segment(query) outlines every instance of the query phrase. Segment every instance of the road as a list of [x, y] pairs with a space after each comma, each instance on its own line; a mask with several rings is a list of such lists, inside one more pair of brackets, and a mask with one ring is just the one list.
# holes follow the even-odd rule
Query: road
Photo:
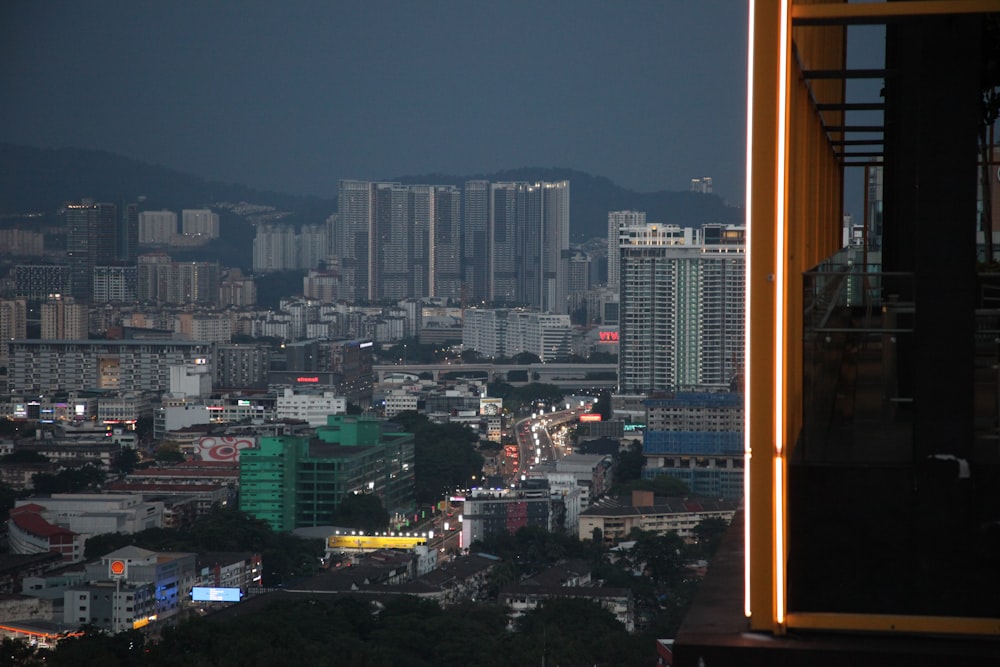
[[517, 422], [514, 427], [517, 444], [517, 452], [505, 452], [507, 473], [505, 477], [508, 483], [515, 483], [517, 479], [535, 464], [545, 461], [556, 460], [567, 453], [565, 447], [553, 440], [552, 433], [561, 426], [576, 422], [582, 409], [574, 409], [543, 413], [538, 413]]

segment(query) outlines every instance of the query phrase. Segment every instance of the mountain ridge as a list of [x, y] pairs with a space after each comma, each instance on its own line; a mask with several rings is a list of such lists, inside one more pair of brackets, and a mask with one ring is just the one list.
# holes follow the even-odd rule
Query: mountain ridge
[[[293, 195], [236, 184], [213, 181], [174, 169], [144, 162], [101, 150], [70, 148], [40, 148], [0, 142], [0, 214], [10, 215], [55, 210], [66, 202], [88, 197], [101, 201], [122, 202], [144, 197], [144, 208], [202, 208], [221, 202], [245, 202], [271, 206], [291, 213], [284, 222], [299, 224], [319, 224], [336, 211], [336, 197]], [[646, 211], [649, 222], [701, 227], [705, 223], [741, 224], [743, 220], [743, 209], [726, 205], [717, 195], [678, 191], [636, 192], [615, 184], [611, 179], [568, 168], [522, 167], [466, 176], [431, 173], [383, 179], [403, 183], [424, 183], [461, 186], [467, 180], [514, 181], [571, 181], [571, 237], [577, 242], [607, 235], [607, 211], [627, 209]]]

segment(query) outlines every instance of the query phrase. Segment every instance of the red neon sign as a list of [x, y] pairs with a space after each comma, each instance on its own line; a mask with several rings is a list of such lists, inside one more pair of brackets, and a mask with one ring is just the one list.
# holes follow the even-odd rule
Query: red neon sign
[[579, 415], [579, 422], [597, 422], [602, 421], [602, 415], [599, 413], [584, 413]]
[[319, 383], [319, 376], [300, 376], [295, 380], [299, 383]]
[[615, 331], [600, 331], [599, 334], [599, 342], [619, 342], [619, 332]]

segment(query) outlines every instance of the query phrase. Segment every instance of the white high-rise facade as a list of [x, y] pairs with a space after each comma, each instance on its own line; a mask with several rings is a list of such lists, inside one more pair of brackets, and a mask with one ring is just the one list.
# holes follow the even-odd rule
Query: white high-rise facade
[[490, 185], [490, 204], [487, 240], [487, 300], [499, 303], [511, 303], [533, 307], [546, 312], [564, 314], [568, 312], [570, 189], [569, 180], [551, 183], [495, 183]]
[[465, 192], [454, 186], [422, 185], [344, 180], [339, 182], [339, 211], [328, 220], [333, 257], [340, 273], [344, 299], [385, 301], [432, 296], [457, 300], [463, 303], [489, 301], [527, 306], [558, 314], [568, 313], [570, 182], [507, 183], [467, 182]]
[[742, 374], [744, 360], [745, 254], [745, 228], [741, 226], [706, 225], [700, 230], [669, 225], [639, 224], [623, 228], [621, 248], [621, 310], [619, 391], [632, 394], [729, 386]]
[[607, 286], [613, 290], [618, 291], [620, 283], [620, 251], [622, 230], [630, 227], [646, 225], [646, 213], [641, 211], [622, 210], [608, 212], [608, 271]]
[[139, 244], [156, 245], [168, 245], [178, 233], [177, 215], [174, 211], [164, 210], [158, 211], [143, 211], [139, 213], [138, 232], [138, 240]]
[[186, 209], [182, 211], [182, 233], [184, 236], [199, 237], [205, 237], [209, 239], [214, 239], [219, 237], [219, 215], [208, 209]]

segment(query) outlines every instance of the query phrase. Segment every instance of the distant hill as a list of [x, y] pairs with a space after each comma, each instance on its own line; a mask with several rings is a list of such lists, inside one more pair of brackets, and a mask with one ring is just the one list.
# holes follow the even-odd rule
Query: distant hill
[[[212, 181], [164, 167], [144, 163], [103, 151], [78, 149], [42, 149], [0, 142], [0, 215], [33, 212], [51, 212], [66, 202], [90, 196], [98, 201], [133, 201], [144, 195], [144, 209], [173, 209], [205, 207], [218, 202], [246, 202], [274, 207], [289, 214], [282, 221], [298, 223], [320, 223], [336, 210], [336, 198], [302, 197]], [[571, 181], [571, 235], [574, 241], [606, 236], [607, 211], [625, 209], [645, 210], [649, 221], [691, 226], [712, 222], [735, 224], [743, 221], [743, 209], [727, 206], [718, 196], [684, 192], [663, 191], [644, 193], [630, 191], [605, 178], [570, 169], [527, 167], [493, 173], [465, 176], [430, 174], [386, 179], [399, 182], [462, 185], [466, 180], [481, 179], [496, 181]]]
[[297, 222], [322, 221], [336, 209], [335, 199], [308, 198], [258, 190], [245, 186], [208, 181], [202, 178], [157, 165], [152, 165], [103, 151], [68, 148], [44, 149], [0, 143], [0, 214], [52, 211], [67, 202], [89, 197], [97, 201], [130, 202], [145, 196], [143, 207], [149, 209], [167, 208], [174, 210], [205, 207], [216, 202], [247, 202], [268, 205], [308, 217]]

